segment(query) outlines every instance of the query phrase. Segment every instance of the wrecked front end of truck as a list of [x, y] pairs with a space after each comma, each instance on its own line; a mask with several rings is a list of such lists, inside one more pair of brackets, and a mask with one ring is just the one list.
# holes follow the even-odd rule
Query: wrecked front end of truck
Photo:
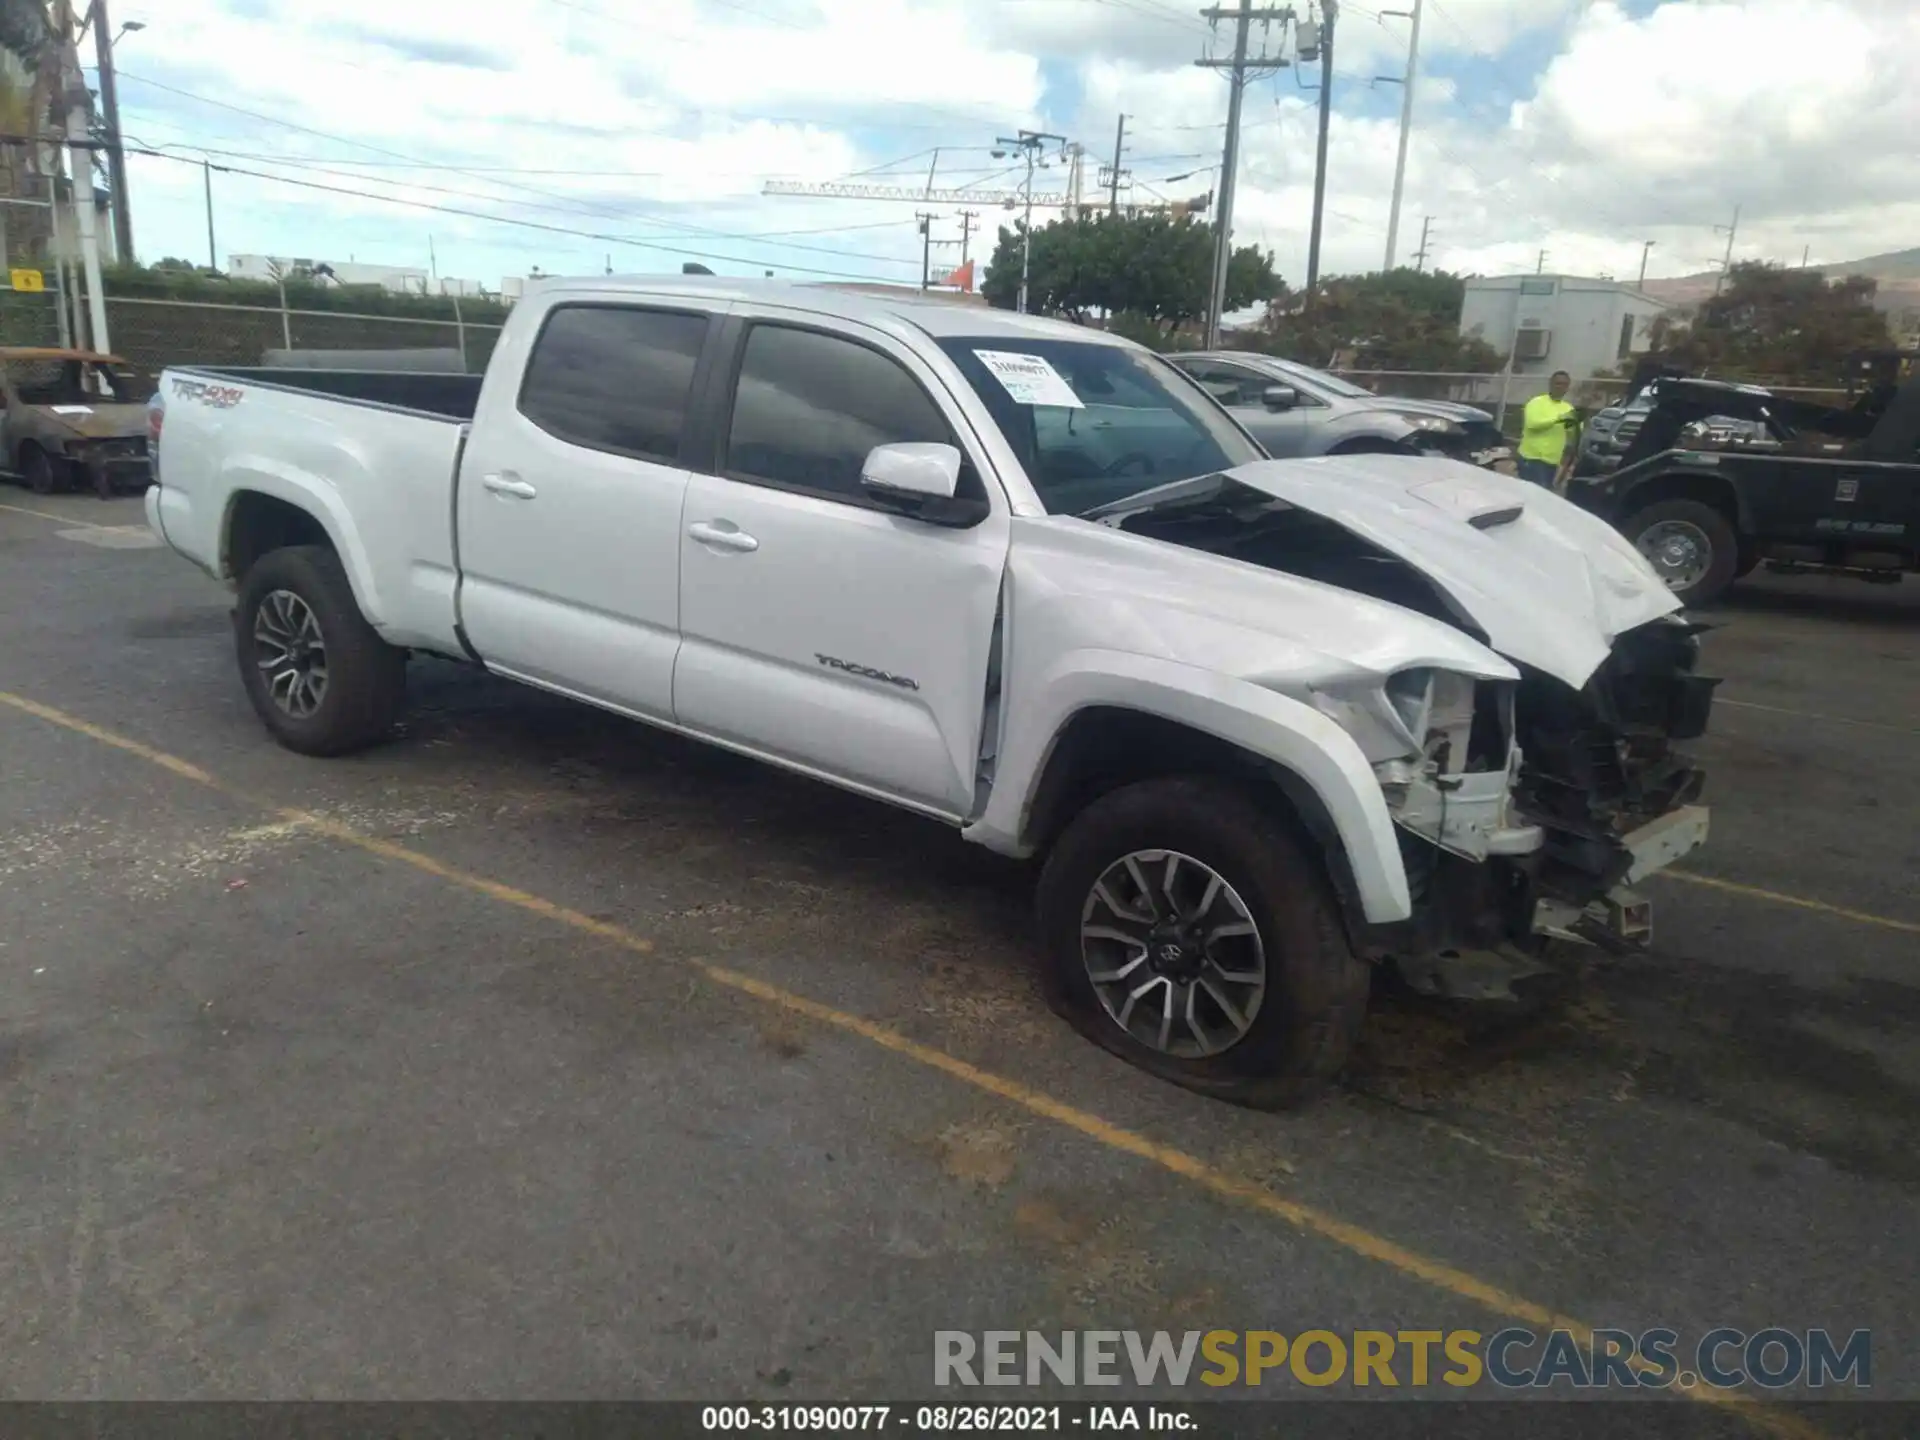
[[1405, 668], [1378, 682], [1320, 685], [1309, 698], [1353, 736], [1375, 772], [1395, 824], [1413, 905], [1410, 918], [1382, 926], [1353, 917], [1354, 942], [1373, 960], [1393, 963], [1416, 990], [1465, 998], [1505, 997], [1516, 981], [1543, 970], [1551, 940], [1573, 941], [1618, 953], [1650, 944], [1652, 907], [1639, 884], [1705, 842], [1704, 774], [1682, 747], [1705, 733], [1716, 681], [1697, 672], [1701, 635], [1651, 569], [1611, 531], [1552, 493], [1443, 461], [1364, 456], [1246, 466], [1118, 519], [1124, 528], [1387, 601], [1460, 630], [1508, 662], [1513, 679]]
[[[1436, 728], [1421, 760], [1376, 767], [1400, 836], [1415, 912], [1406, 923], [1369, 929], [1364, 944], [1375, 959], [1391, 959], [1414, 989], [1463, 998], [1497, 998], [1545, 966], [1548, 942], [1560, 938], [1616, 953], [1645, 948], [1652, 938], [1652, 906], [1640, 883], [1706, 841], [1709, 811], [1700, 803], [1706, 776], [1680, 744], [1704, 734], [1715, 680], [1697, 674], [1698, 627], [1680, 621], [1657, 620], [1620, 636], [1604, 662], [1580, 688], [1525, 665], [1517, 682], [1472, 681], [1472, 701], [1456, 697], [1435, 715], [1452, 726]], [[1464, 752], [1453, 745], [1470, 702], [1472, 717]]]

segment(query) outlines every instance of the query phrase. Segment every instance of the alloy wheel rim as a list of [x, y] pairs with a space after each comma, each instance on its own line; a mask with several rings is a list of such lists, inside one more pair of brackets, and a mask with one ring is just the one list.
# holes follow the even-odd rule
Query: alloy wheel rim
[[1213, 868], [1191, 856], [1167, 849], [1144, 849], [1128, 853], [1107, 867], [1091, 888], [1084, 903], [1080, 928], [1082, 962], [1106, 1015], [1134, 1039], [1169, 1057], [1190, 1060], [1216, 1055], [1244, 1039], [1257, 1017], [1267, 989], [1267, 966], [1263, 940], [1248, 906], [1231, 884]]
[[256, 608], [252, 633], [255, 649], [255, 662], [275, 706], [296, 720], [311, 717], [324, 701], [329, 680], [325, 639], [312, 609], [299, 595], [287, 590], [268, 591]]
[[1703, 579], [1711, 567], [1713, 552], [1711, 540], [1701, 528], [1685, 520], [1665, 520], [1650, 526], [1639, 535], [1635, 545], [1670, 588], [1677, 591], [1689, 588]]

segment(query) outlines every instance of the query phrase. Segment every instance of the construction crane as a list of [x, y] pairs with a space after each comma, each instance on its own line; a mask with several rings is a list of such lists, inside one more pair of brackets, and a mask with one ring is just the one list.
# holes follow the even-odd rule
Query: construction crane
[[[763, 185], [763, 195], [872, 200], [892, 200], [928, 203], [1025, 205], [1027, 198], [1021, 190], [958, 189], [890, 186], [855, 182], [829, 182], [811, 183], [770, 180]], [[1035, 207], [1061, 207], [1075, 203], [1069, 194], [1035, 192], [1031, 202]]]

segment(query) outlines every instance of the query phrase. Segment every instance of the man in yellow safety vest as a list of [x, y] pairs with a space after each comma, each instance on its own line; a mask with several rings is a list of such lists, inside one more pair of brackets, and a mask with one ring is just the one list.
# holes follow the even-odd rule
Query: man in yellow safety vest
[[1517, 468], [1520, 478], [1558, 490], [1570, 466], [1576, 447], [1570, 443], [1572, 433], [1578, 426], [1578, 412], [1564, 398], [1570, 387], [1570, 375], [1558, 370], [1550, 378], [1548, 391], [1527, 401], [1523, 411], [1522, 436], [1518, 449]]

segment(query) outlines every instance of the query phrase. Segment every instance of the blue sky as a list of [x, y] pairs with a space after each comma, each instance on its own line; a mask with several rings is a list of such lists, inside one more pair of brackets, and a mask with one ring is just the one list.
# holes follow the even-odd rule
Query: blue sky
[[[1025, 125], [1084, 143], [1089, 191], [1111, 151], [1116, 113], [1131, 115], [1128, 165], [1142, 184], [1217, 164], [1227, 87], [1192, 60], [1229, 42], [1177, 0], [653, 0], [504, 0], [482, 20], [449, 0], [335, 0], [325, 7], [266, 0], [122, 0], [116, 19], [147, 23], [119, 42], [124, 130], [174, 159], [134, 157], [131, 188], [141, 257], [207, 254], [201, 159], [212, 161], [217, 249], [426, 266], [430, 237], [440, 272], [489, 285], [531, 271], [670, 271], [697, 257], [721, 271], [917, 281], [921, 252], [912, 204], [762, 197], [767, 178], [922, 180], [934, 146], [950, 179], [987, 176], [993, 139]], [[1529, 270], [1542, 249], [1566, 272], [1622, 273], [1654, 238], [1653, 276], [1697, 271], [1719, 251], [1712, 227], [1742, 205], [1741, 256], [1839, 259], [1914, 242], [1913, 69], [1920, 56], [1920, 7], [1873, 0], [1427, 0], [1400, 258], [1433, 216], [1437, 263], [1461, 271]], [[1382, 262], [1401, 90], [1373, 79], [1404, 67], [1406, 21], [1377, 14], [1412, 0], [1345, 4], [1338, 32], [1325, 268], [1374, 269]], [[1289, 280], [1303, 273], [1315, 101], [1295, 70], [1250, 85], [1236, 240], [1266, 245]], [[956, 207], [936, 205], [936, 264], [958, 260]], [[1179, 196], [1213, 186], [1216, 170], [1156, 189]], [[1058, 188], [1063, 171], [1050, 167], [1035, 188]]]

